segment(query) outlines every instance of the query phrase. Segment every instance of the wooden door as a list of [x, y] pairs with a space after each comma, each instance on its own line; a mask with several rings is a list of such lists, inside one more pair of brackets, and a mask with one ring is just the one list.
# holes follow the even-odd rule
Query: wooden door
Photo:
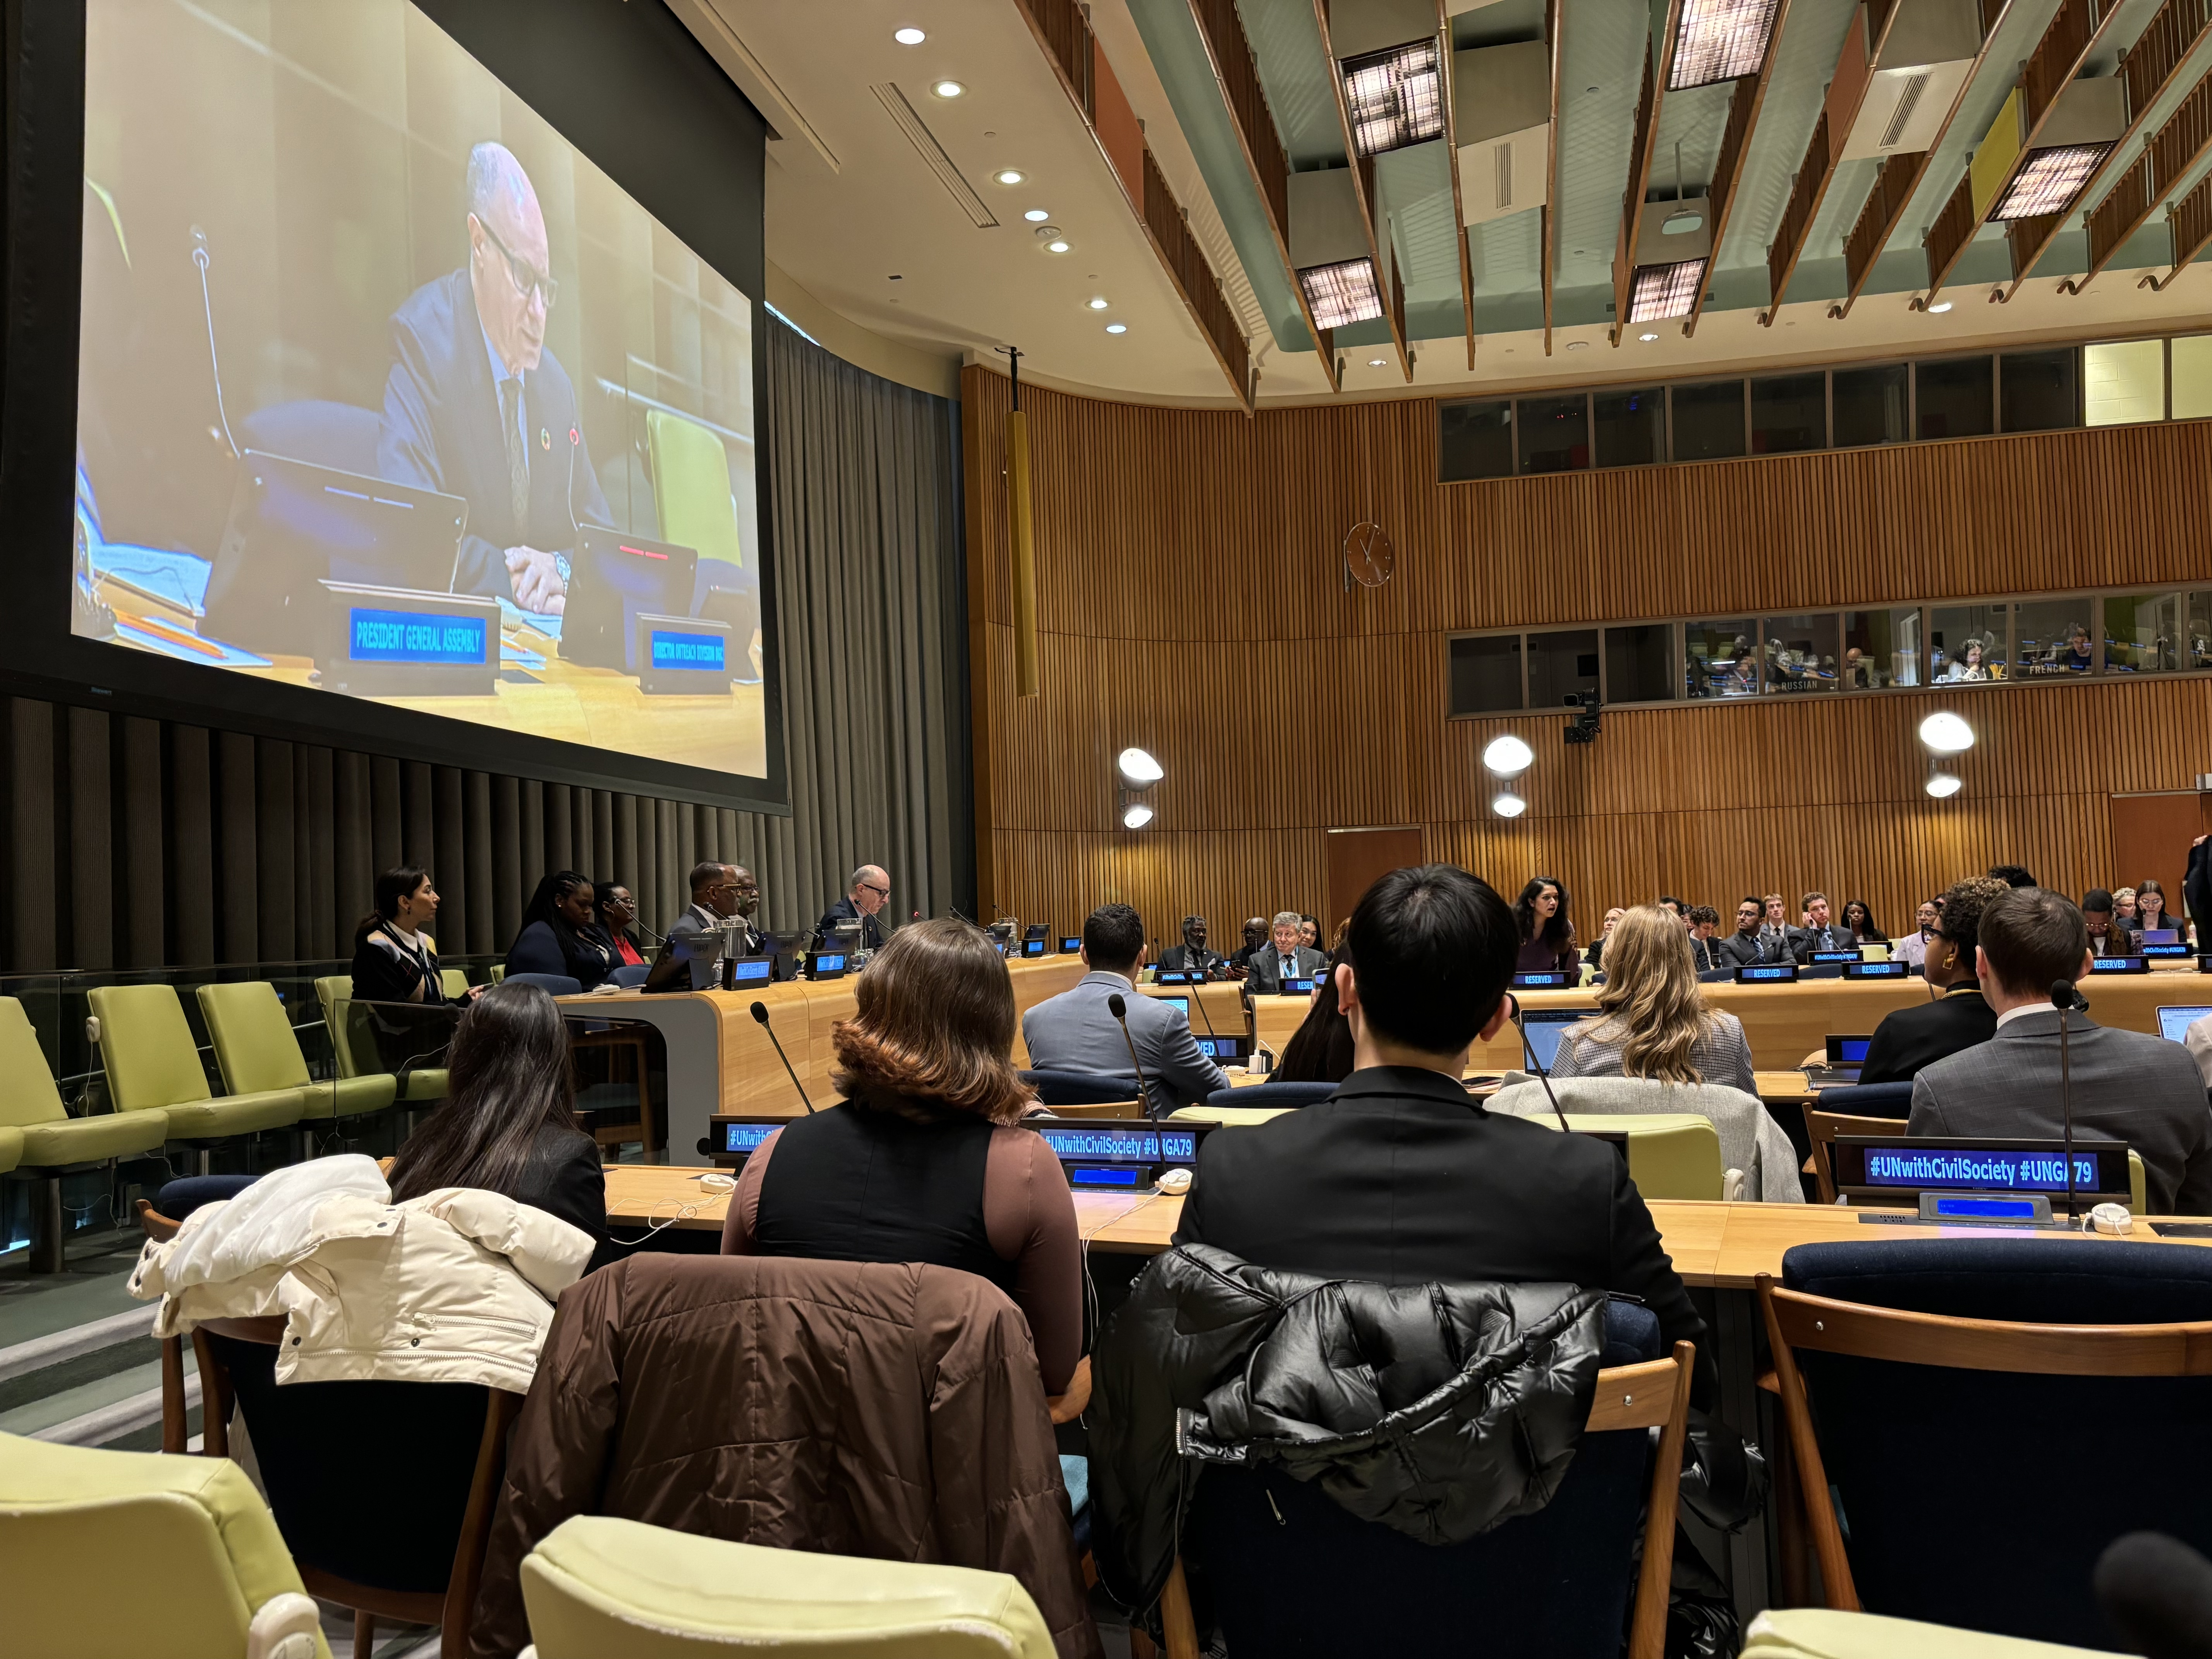
[[2212, 828], [2212, 797], [2190, 792], [2110, 796], [2112, 857], [2110, 886], [2138, 886], [2146, 877], [2155, 877], [2164, 887], [2168, 911], [2178, 918], [2184, 910], [2183, 881], [2192, 841]]
[[1376, 878], [1392, 870], [1424, 862], [1422, 830], [1419, 825], [1385, 828], [1329, 830], [1327, 833], [1327, 900], [1320, 929], [1322, 949], [1328, 947], [1340, 924], [1347, 920], [1358, 900]]

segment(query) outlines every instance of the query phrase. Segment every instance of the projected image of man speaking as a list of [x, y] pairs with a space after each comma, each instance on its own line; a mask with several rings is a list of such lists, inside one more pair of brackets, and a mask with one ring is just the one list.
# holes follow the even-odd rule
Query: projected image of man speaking
[[495, 142], [473, 148], [467, 166], [469, 258], [465, 267], [419, 288], [392, 318], [393, 361], [386, 386], [378, 468], [383, 477], [465, 497], [470, 507], [457, 569], [456, 589], [509, 598], [524, 611], [556, 616], [564, 611], [568, 561], [579, 524], [611, 524], [583, 438], [572, 383], [544, 339], [547, 317], [557, 297], [544, 215], [530, 179], [512, 153]]

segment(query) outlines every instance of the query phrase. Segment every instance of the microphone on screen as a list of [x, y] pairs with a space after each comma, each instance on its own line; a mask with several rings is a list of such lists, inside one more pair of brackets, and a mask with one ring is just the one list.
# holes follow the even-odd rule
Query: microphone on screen
[[2094, 1593], [2110, 1626], [2128, 1650], [2156, 1659], [2212, 1659], [2212, 1562], [2178, 1539], [2151, 1531], [2124, 1534], [2108, 1546], [2096, 1563], [2093, 1577]]
[[2061, 1085], [2063, 1156], [2066, 1163], [2068, 1216], [2070, 1220], [2078, 1216], [2070, 1091], [2070, 1012], [2085, 1005], [2073, 980], [2062, 978], [2054, 981], [2050, 991], [2051, 1005], [2060, 1012]]
[[757, 1000], [750, 1005], [750, 1012], [753, 1018], [763, 1027], [783, 1064], [807, 1113], [811, 1115], [815, 1110], [770, 1024], [769, 1012], [765, 1004]]
[[1107, 1000], [1108, 1010], [1120, 1025], [1139, 1085], [1139, 1098], [1146, 1103], [1148, 1115], [1150, 1108], [1148, 1085], [1128, 1030], [1126, 1000], [1120, 993], [1111, 993]]

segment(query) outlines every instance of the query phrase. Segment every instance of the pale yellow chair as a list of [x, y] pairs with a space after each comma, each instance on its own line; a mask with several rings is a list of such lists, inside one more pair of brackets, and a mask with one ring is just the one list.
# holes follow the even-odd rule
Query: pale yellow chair
[[520, 1565], [520, 1578], [532, 1639], [525, 1659], [726, 1659], [732, 1654], [878, 1659], [1054, 1659], [1052, 1638], [1027, 1591], [1010, 1575], [951, 1566], [861, 1559], [763, 1547], [701, 1536], [609, 1516], [575, 1516], [543, 1539]]
[[[374, 1075], [388, 1075], [368, 1025], [369, 1008], [354, 1004], [351, 976], [348, 975], [318, 977], [313, 982], [333, 1048], [337, 1077], [343, 1079]], [[409, 1071], [406, 1088], [398, 1096], [403, 1104], [418, 1104], [442, 1100], [447, 1091], [447, 1078], [446, 1068], [420, 1068]]]
[[313, 1080], [296, 1036], [274, 987], [263, 981], [199, 985], [196, 994], [227, 1090], [234, 1096], [294, 1087], [303, 1092], [302, 1128], [312, 1136], [311, 1125], [335, 1126], [340, 1120], [359, 1120], [392, 1107], [396, 1097], [396, 1079], [382, 1074]]
[[466, 996], [470, 988], [465, 970], [457, 968], [444, 968], [440, 970], [441, 985], [445, 995], [451, 1000], [459, 1000]]
[[1747, 1630], [1741, 1659], [2087, 1659], [2090, 1650], [1861, 1613], [1803, 1607], [1762, 1611]]
[[1892, 956], [1892, 945], [1886, 944], [1865, 944], [1858, 947], [1863, 960], [1869, 962], [1883, 962], [1890, 960]]
[[98, 1023], [100, 1051], [111, 1099], [118, 1112], [157, 1109], [166, 1112], [167, 1140], [195, 1148], [199, 1174], [208, 1173], [210, 1151], [216, 1145], [298, 1124], [307, 1105], [304, 1089], [284, 1087], [216, 1096], [210, 1090], [203, 1062], [176, 990], [172, 985], [101, 986], [88, 992], [88, 1005]]
[[140, 1659], [149, 1654], [193, 1655], [198, 1659], [330, 1659], [316, 1605], [307, 1595], [270, 1511], [242, 1470], [228, 1460], [68, 1447], [0, 1434], [0, 1652], [77, 1659]]
[[[1626, 1136], [1628, 1170], [1639, 1194], [1647, 1200], [1721, 1201], [1726, 1195], [1726, 1176], [1717, 1133], [1709, 1118], [1690, 1114], [1612, 1115], [1568, 1113], [1565, 1119], [1571, 1132], [1609, 1137]], [[1523, 1121], [1558, 1127], [1556, 1118], [1531, 1115]]]
[[1267, 1122], [1288, 1110], [1299, 1109], [1296, 1108], [1247, 1108], [1191, 1105], [1178, 1109], [1169, 1115], [1168, 1121], [1205, 1124], [1218, 1127], [1253, 1127]]

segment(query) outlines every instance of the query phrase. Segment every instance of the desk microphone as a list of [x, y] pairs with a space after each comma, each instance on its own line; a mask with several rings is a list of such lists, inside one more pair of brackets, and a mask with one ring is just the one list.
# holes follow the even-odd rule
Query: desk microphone
[[1146, 1105], [1148, 1116], [1150, 1113], [1148, 1085], [1127, 1024], [1127, 1003], [1121, 993], [1112, 993], [1106, 1000], [1109, 1010], [1119, 1024], [1139, 1085], [1139, 1098]]
[[2149, 1659], [2212, 1659], [2212, 1563], [2181, 1540], [2154, 1532], [2136, 1532], [2120, 1537], [2106, 1548], [2095, 1564], [2093, 1582], [2095, 1596], [2110, 1625], [2130, 1650], [2149, 1656]]
[[1516, 1000], [1513, 1004], [1513, 1012], [1510, 1018], [1521, 1038], [1525, 1056], [1543, 1088], [1562, 1131], [1567, 1133], [1571, 1131], [1553, 1091], [1546, 1069], [1536, 1055], [1527, 1036], [1522, 1012]]
[[783, 1064], [807, 1113], [811, 1115], [815, 1110], [785, 1053], [770, 1024], [769, 1012], [764, 1002], [756, 1001], [750, 1005], [750, 1012], [752, 1017], [763, 1029]]
[[203, 228], [196, 225], [191, 228], [191, 259], [199, 272], [210, 347], [211, 377], [224, 441], [235, 459], [240, 453], [229, 428], [224, 404], [207, 275], [210, 258], [207, 236]]
[[2063, 1148], [2066, 1166], [2068, 1214], [2069, 1220], [2078, 1217], [2070, 1096], [2070, 1011], [2087, 1006], [2072, 979], [2055, 980], [2051, 989], [2051, 1002], [2061, 1013], [2061, 1083]]

